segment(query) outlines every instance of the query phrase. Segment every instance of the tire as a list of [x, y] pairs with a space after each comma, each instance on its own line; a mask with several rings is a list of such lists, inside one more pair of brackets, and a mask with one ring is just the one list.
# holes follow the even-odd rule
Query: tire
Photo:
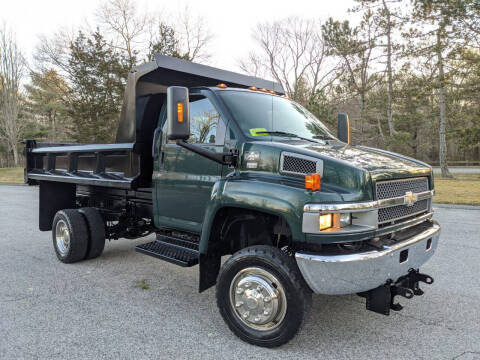
[[217, 278], [216, 297], [219, 310], [223, 318], [233, 333], [243, 340], [254, 345], [265, 347], [277, 347], [288, 342], [296, 335], [303, 325], [311, 305], [312, 294], [302, 277], [294, 259], [276, 248], [269, 246], [260, 245], [248, 247], [237, 252], [225, 262]]
[[105, 245], [105, 226], [104, 221], [100, 213], [97, 209], [93, 208], [82, 208], [78, 210], [84, 217], [86, 221], [88, 229], [89, 239], [85, 259], [92, 259], [96, 258], [101, 255], [104, 249]]
[[58, 259], [64, 263], [73, 263], [84, 259], [87, 252], [88, 242], [88, 230], [85, 218], [77, 209], [65, 209], [57, 212], [54, 218], [52, 226], [52, 236], [54, 248]]

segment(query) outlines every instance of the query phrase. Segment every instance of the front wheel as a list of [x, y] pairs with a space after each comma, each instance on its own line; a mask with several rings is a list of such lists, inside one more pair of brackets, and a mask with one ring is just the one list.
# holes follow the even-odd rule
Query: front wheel
[[226, 261], [221, 270], [217, 282], [217, 304], [221, 314], [230, 329], [243, 340], [252, 344], [265, 347], [277, 347], [287, 342], [294, 337], [303, 324], [311, 303], [311, 291], [303, 280], [294, 259], [276, 248], [262, 245], [249, 247], [239, 251]]

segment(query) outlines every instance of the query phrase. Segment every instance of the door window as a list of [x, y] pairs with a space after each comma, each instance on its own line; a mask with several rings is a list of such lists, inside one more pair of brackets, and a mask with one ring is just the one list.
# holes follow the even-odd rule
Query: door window
[[191, 135], [188, 142], [202, 144], [223, 145], [225, 133], [225, 127], [220, 115], [207, 97], [193, 95], [195, 96], [190, 96], [190, 127]]

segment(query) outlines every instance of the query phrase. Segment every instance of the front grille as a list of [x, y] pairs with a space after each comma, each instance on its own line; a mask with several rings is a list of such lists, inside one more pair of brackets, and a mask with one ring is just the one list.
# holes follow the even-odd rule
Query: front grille
[[294, 156], [283, 152], [281, 159], [281, 172], [290, 174], [299, 175], [311, 174], [315, 173], [319, 171], [318, 166], [318, 162], [322, 160], [317, 159], [299, 155], [300, 156]]
[[390, 221], [395, 220], [401, 219], [419, 213], [426, 211], [428, 208], [428, 199], [427, 199], [416, 202], [413, 206], [407, 207], [409, 206], [402, 205], [385, 208], [380, 208], [378, 211], [378, 220], [379, 224]]
[[[417, 178], [403, 179], [377, 182], [376, 185], [376, 195], [378, 200], [400, 197], [404, 196], [407, 192], [418, 193], [424, 192], [429, 190], [428, 179], [427, 177], [421, 177]], [[429, 199], [417, 201], [413, 206], [401, 205], [385, 208], [380, 208], [378, 211], [378, 223], [380, 224], [409, 217], [416, 214], [422, 213], [428, 210], [429, 206]]]
[[376, 185], [376, 191], [377, 199], [379, 200], [404, 196], [406, 192], [418, 193], [430, 190], [429, 189], [428, 182], [428, 177], [419, 177], [421, 178], [402, 179], [377, 182]]

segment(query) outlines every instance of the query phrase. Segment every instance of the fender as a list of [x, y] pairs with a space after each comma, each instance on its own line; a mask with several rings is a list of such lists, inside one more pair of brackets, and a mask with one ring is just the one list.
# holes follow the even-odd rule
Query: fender
[[303, 189], [276, 183], [260, 181], [257, 179], [234, 177], [223, 179], [213, 185], [210, 201], [208, 202], [203, 223], [199, 249], [201, 254], [208, 254], [208, 245], [213, 223], [216, 215], [220, 209], [227, 207], [234, 207], [260, 211], [283, 217], [287, 222], [289, 226], [294, 240], [302, 242], [305, 238], [301, 227], [303, 212], [303, 205], [308, 197]]

